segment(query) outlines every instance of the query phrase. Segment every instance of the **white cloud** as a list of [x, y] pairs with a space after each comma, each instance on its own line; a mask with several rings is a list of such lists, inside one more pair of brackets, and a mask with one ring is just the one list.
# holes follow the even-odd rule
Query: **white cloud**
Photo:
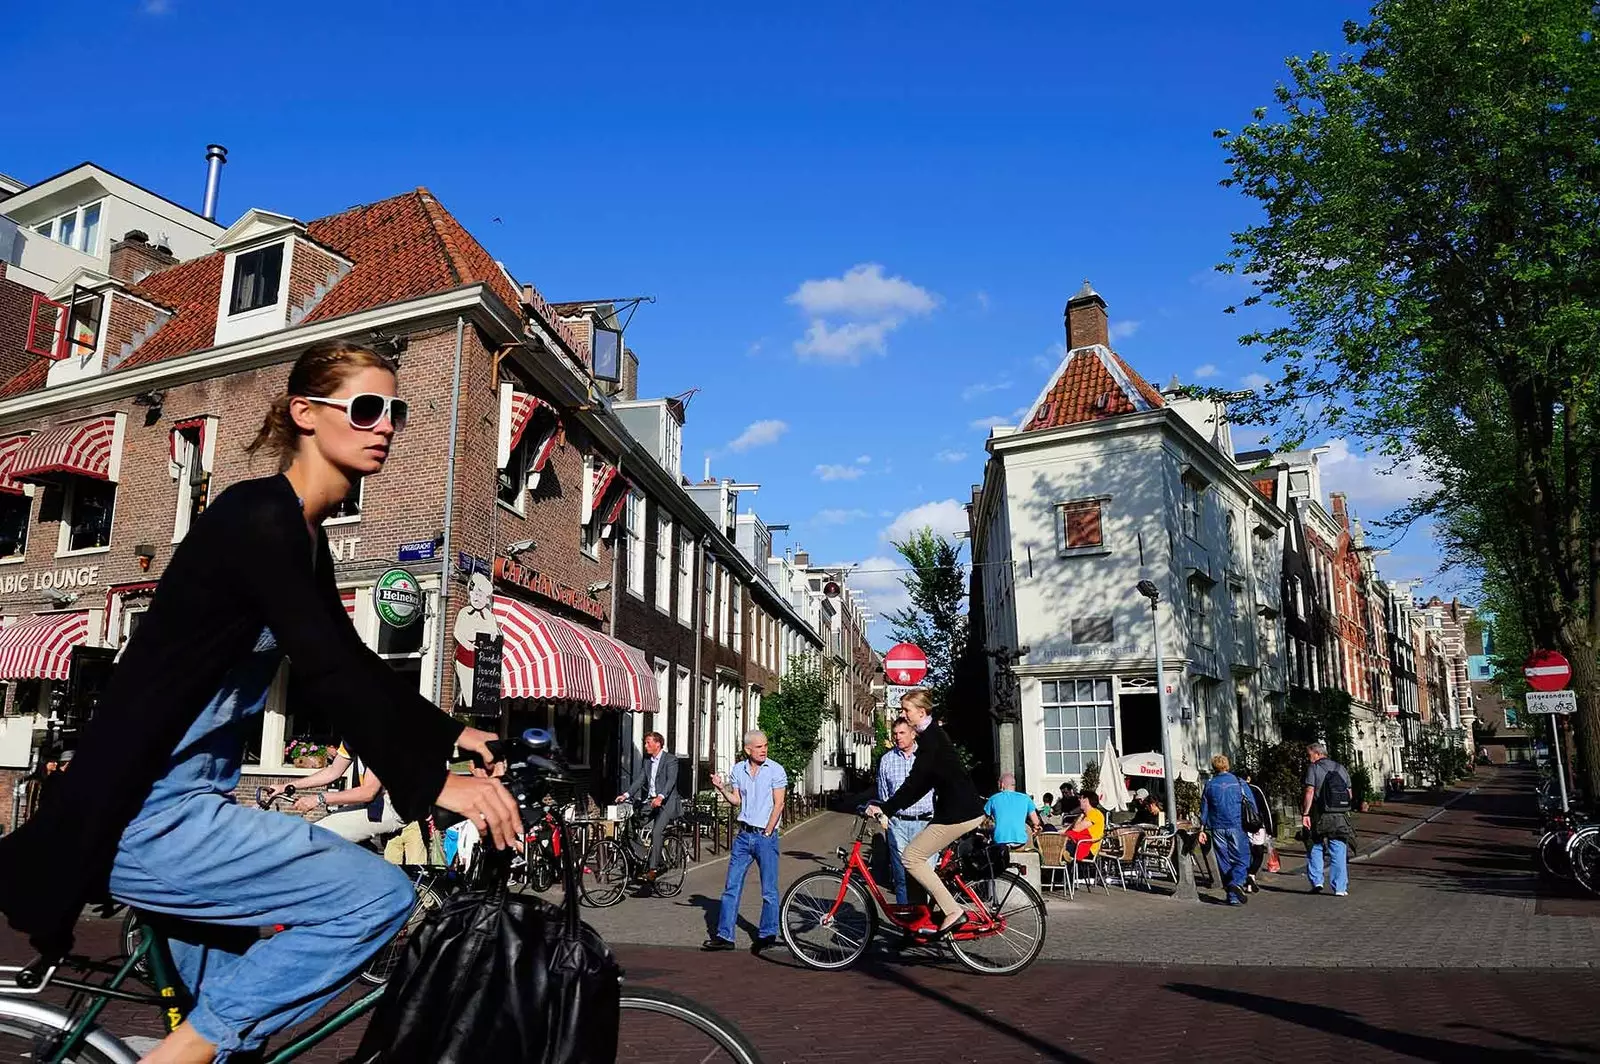
[[964, 401], [969, 401], [978, 397], [1011, 388], [1014, 382], [1008, 379], [1003, 380], [978, 382], [965, 387], [960, 394], [960, 398]]
[[822, 510], [813, 516], [812, 524], [823, 526], [840, 525], [864, 519], [872, 515], [867, 511], [862, 509], [831, 508]]
[[865, 471], [858, 465], [830, 464], [818, 464], [814, 470], [815, 475], [824, 481], [854, 480], [860, 478]]
[[1328, 451], [1320, 457], [1324, 493], [1342, 492], [1347, 495], [1348, 505], [1357, 515], [1372, 519], [1381, 517], [1391, 510], [1436, 487], [1413, 461], [1396, 464], [1382, 456], [1352, 450], [1345, 438], [1334, 438], [1327, 442]]
[[145, 14], [157, 16], [169, 13], [172, 7], [171, 0], [142, 0], [141, 9]]
[[1023, 405], [1008, 415], [994, 415], [969, 422], [969, 426], [972, 430], [987, 432], [996, 427], [1006, 427], [1018, 425], [1024, 416], [1028, 413], [1029, 407]]
[[1142, 325], [1142, 321], [1130, 320], [1110, 322], [1108, 330], [1109, 337], [1112, 341], [1128, 338], [1136, 334]]
[[991, 298], [986, 291], [980, 290], [976, 293], [975, 298], [979, 306], [981, 311], [986, 312], [990, 309], [991, 303]]
[[733, 452], [741, 452], [752, 448], [776, 443], [789, 427], [785, 421], [774, 419], [766, 419], [753, 422], [737, 437], [728, 443], [726, 449]]
[[913, 532], [924, 527], [931, 527], [936, 534], [948, 536], [969, 530], [966, 512], [961, 503], [952, 498], [939, 501], [929, 502], [900, 513], [882, 532], [881, 538], [887, 542], [904, 540]]
[[1260, 373], [1251, 373], [1241, 378], [1240, 382], [1243, 387], [1251, 390], [1258, 391], [1264, 388], [1270, 383], [1270, 379], [1266, 376]]
[[880, 264], [858, 264], [838, 278], [805, 281], [788, 298], [788, 302], [799, 307], [812, 317], [834, 317], [850, 319], [892, 318], [929, 313], [938, 305], [938, 297], [929, 291], [901, 277], [886, 277]]
[[880, 264], [858, 264], [839, 277], [804, 281], [786, 300], [811, 317], [805, 335], [794, 343], [795, 352], [803, 359], [848, 365], [858, 365], [864, 355], [884, 355], [888, 336], [909, 317], [930, 314], [939, 304], [939, 296], [901, 277], [886, 277]]
[[1207, 379], [1215, 377], [1219, 374], [1219, 369], [1215, 364], [1207, 363], [1196, 368], [1193, 372], [1193, 376], [1198, 379]]
[[939, 451], [934, 457], [938, 461], [948, 463], [956, 463], [964, 460], [967, 456], [967, 452], [948, 449]]
[[1058, 342], [1050, 345], [1042, 354], [1033, 357], [1031, 361], [1032, 366], [1041, 373], [1048, 373], [1054, 371], [1060, 364], [1066, 353], [1065, 342]]
[[864, 465], [870, 464], [872, 456], [863, 454], [857, 457], [856, 462], [857, 464]]
[[910, 597], [904, 586], [905, 561], [897, 556], [878, 555], [866, 558], [850, 575], [849, 582], [853, 591], [861, 597], [877, 618], [886, 621], [888, 614], [910, 606]]
[[747, 349], [747, 355], [752, 356], [758, 355], [763, 351], [764, 341], [758, 340], [751, 343]]

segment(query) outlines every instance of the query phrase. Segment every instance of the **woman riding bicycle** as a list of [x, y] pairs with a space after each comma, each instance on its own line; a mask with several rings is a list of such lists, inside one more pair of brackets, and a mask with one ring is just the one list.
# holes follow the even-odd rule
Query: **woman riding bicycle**
[[893, 814], [914, 803], [931, 788], [934, 795], [932, 820], [902, 851], [904, 870], [926, 890], [943, 915], [935, 937], [945, 937], [967, 921], [966, 913], [928, 861], [984, 821], [983, 804], [961, 761], [952, 741], [932, 719], [932, 696], [925, 688], [904, 693], [901, 702], [902, 715], [918, 731], [916, 761], [904, 782], [888, 800], [866, 806], [867, 815]]
[[137, 908], [228, 928], [287, 927], [272, 938], [199, 942], [204, 927], [175, 928], [174, 961], [197, 1002], [188, 1020], [145, 1059], [159, 1064], [226, 1059], [311, 1016], [336, 994], [401, 926], [413, 903], [405, 874], [373, 854], [299, 819], [234, 803], [250, 719], [264, 710], [269, 686], [286, 656], [306, 694], [323, 705], [354, 748], [379, 771], [403, 817], [420, 820], [434, 803], [474, 819], [502, 845], [523, 833], [513, 798], [492, 778], [449, 775], [446, 763], [454, 745], [490, 760], [487, 733], [464, 728], [433, 705], [362, 643], [341, 606], [322, 523], [364, 476], [380, 472], [407, 414], [390, 362], [359, 344], [328, 340], [302, 353], [249, 451], [265, 446], [279, 454], [280, 474], [232, 485], [199, 517], [173, 556], [142, 624], [128, 645], [78, 749], [77, 765], [55, 802], [0, 844], [0, 910], [48, 957], [66, 952], [81, 907], [107, 893]]

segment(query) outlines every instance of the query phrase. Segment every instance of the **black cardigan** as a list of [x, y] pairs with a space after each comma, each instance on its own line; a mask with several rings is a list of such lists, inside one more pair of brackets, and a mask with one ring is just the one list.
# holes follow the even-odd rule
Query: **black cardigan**
[[270, 629], [294, 670], [298, 687], [325, 707], [348, 744], [377, 770], [402, 818], [424, 818], [444, 784], [448, 758], [463, 727], [423, 697], [361, 642], [341, 604], [325, 536], [309, 537], [301, 505], [287, 477], [276, 476], [242, 482], [228, 489], [196, 520], [166, 569], [142, 624], [121, 658], [58, 793], [16, 832], [0, 839], [0, 911], [45, 954], [65, 952], [82, 906], [104, 895], [120, 837], [162, 774], [181, 739], [236, 665], [251, 653], [263, 628]]
[[984, 805], [961, 762], [958, 752], [946, 733], [934, 722], [917, 736], [918, 746], [913, 766], [905, 781], [888, 800], [876, 803], [883, 812], [891, 816], [914, 803], [931, 789], [934, 794], [932, 823], [958, 824], [982, 817]]

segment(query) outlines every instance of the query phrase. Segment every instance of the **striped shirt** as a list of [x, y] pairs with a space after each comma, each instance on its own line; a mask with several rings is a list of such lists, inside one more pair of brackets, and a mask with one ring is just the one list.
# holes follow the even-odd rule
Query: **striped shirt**
[[[878, 797], [880, 801], [889, 799], [906, 780], [912, 770], [916, 757], [915, 750], [909, 753], [903, 752], [897, 747], [893, 747], [881, 757], [878, 772]], [[930, 816], [933, 812], [933, 797], [931, 790], [900, 812], [899, 816]]]

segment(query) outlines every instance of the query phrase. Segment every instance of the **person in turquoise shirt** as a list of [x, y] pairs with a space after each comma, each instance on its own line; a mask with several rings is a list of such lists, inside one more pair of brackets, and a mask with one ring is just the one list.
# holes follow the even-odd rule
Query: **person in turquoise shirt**
[[984, 812], [994, 823], [993, 838], [995, 842], [1011, 845], [1025, 845], [1030, 839], [1030, 828], [1035, 831], [1042, 829], [1042, 824], [1031, 799], [1027, 794], [1017, 791], [1015, 774], [1005, 773], [999, 778], [1000, 790], [989, 798], [984, 807]]

